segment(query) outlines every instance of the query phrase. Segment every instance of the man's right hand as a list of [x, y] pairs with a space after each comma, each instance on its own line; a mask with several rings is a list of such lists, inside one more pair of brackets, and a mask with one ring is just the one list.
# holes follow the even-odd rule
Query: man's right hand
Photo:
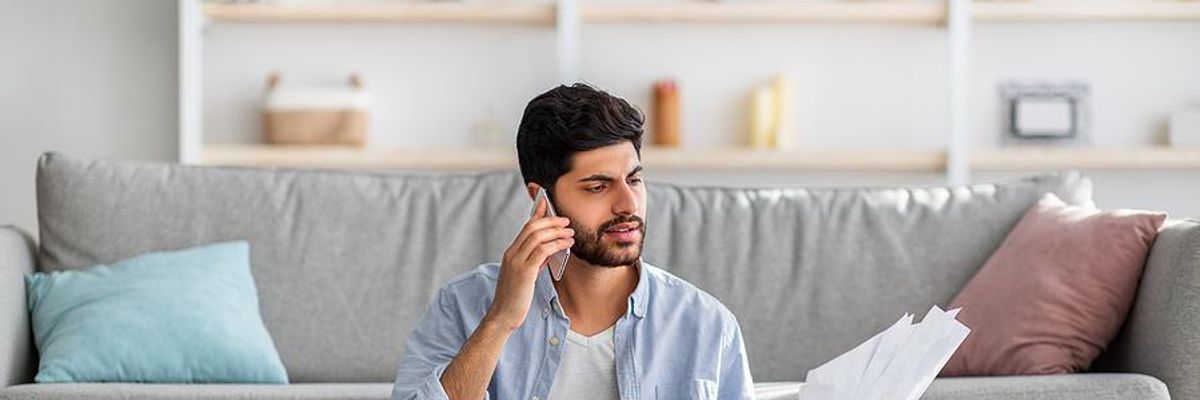
[[537, 275], [549, 256], [572, 245], [574, 232], [567, 227], [569, 222], [566, 218], [545, 216], [548, 204], [539, 197], [536, 210], [504, 254], [494, 300], [482, 323], [473, 331], [458, 353], [451, 361], [439, 380], [446, 394], [451, 400], [483, 398], [509, 335], [522, 324], [530, 308]]
[[546, 216], [547, 204], [545, 198], [539, 197], [536, 210], [504, 253], [494, 300], [485, 318], [510, 330], [515, 330], [522, 324], [530, 308], [537, 276], [549, 257], [555, 253], [570, 248], [574, 243], [574, 231], [566, 226], [570, 224], [568, 218]]

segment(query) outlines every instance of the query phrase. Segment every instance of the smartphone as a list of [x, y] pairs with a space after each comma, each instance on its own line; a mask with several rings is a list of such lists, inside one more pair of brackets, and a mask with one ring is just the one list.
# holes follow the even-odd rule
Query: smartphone
[[[570, 248], [568, 248], [553, 254], [547, 259], [547, 263], [554, 281], [560, 281], [565, 270], [570, 253]], [[533, 217], [537, 210], [538, 199], [545, 199], [547, 206], [547, 215], [552, 217], [557, 215], [544, 188], [539, 188], [538, 192], [534, 199], [534, 203], [529, 216]]]

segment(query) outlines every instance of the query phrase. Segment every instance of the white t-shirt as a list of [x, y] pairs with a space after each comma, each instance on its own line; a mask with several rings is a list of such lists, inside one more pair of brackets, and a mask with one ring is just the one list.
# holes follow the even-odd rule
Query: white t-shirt
[[615, 352], [613, 337], [614, 325], [589, 338], [568, 329], [563, 355], [558, 368], [547, 400], [619, 400], [616, 375]]

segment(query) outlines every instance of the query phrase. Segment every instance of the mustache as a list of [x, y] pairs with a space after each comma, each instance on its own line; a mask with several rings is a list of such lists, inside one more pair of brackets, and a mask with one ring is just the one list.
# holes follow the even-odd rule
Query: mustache
[[636, 222], [638, 225], [638, 230], [644, 232], [645, 228], [645, 224], [642, 218], [632, 215], [620, 216], [605, 223], [598, 229], [598, 232], [604, 232], [616, 225], [624, 223]]

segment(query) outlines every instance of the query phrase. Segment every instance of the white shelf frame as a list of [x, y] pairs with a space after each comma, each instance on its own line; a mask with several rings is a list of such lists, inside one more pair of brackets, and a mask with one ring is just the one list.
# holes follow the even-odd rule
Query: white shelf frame
[[955, 185], [963, 185], [970, 182], [970, 156], [969, 131], [970, 127], [969, 110], [970, 45], [971, 23], [971, 0], [947, 0], [947, 46], [948, 74], [950, 81], [948, 85], [948, 124], [946, 176], [947, 183]]
[[178, 158], [182, 164], [194, 164], [200, 162], [204, 150], [203, 133], [202, 48], [203, 44], [202, 33], [203, 17], [199, 1], [178, 0], [178, 88], [179, 92], [178, 107]]
[[[659, 23], [773, 22], [778, 23], [836, 22], [940, 24], [946, 28], [949, 127], [944, 152], [893, 152], [847, 151], [828, 158], [830, 152], [806, 151], [795, 153], [810, 161], [788, 160], [788, 152], [769, 154], [739, 149], [712, 151], [662, 151], [649, 153], [662, 167], [681, 166], [700, 170], [707, 162], [712, 169], [877, 170], [940, 170], [951, 185], [968, 183], [972, 169], [1081, 168], [1200, 168], [1200, 152], [1156, 149], [1133, 150], [1133, 157], [1123, 157], [1111, 150], [1059, 152], [1031, 152], [1004, 150], [970, 151], [969, 125], [970, 38], [974, 22], [1115, 21], [1200, 21], [1200, 3], [1174, 2], [1136, 2], [1104, 0], [1073, 3], [1024, 3], [953, 0], [925, 3], [905, 3], [877, 0], [837, 3], [716, 3], [613, 5], [581, 4], [581, 0], [559, 0], [546, 4], [522, 4], [409, 3], [383, 6], [202, 4], [200, 0], [179, 0], [179, 161], [186, 164], [215, 163], [260, 164], [240, 157], [259, 157], [291, 162], [299, 150], [289, 148], [275, 153], [251, 147], [205, 145], [203, 138], [203, 28], [209, 22], [230, 23], [281, 22], [401, 23], [478, 22], [544, 24], [555, 30], [559, 82], [572, 83], [580, 78], [580, 31], [584, 23], [628, 22]], [[446, 154], [428, 150], [332, 150], [328, 157], [300, 152], [310, 159], [360, 167], [389, 165], [379, 154]], [[427, 161], [437, 168], [458, 169], [498, 164], [495, 152], [464, 150], [457, 152], [483, 158], [482, 164]], [[356, 157], [368, 159], [360, 165], [350, 160]], [[1165, 163], [1146, 160], [1155, 157], [1165, 157]], [[1066, 162], [1058, 163], [1052, 157], [1065, 157]], [[459, 160], [471, 157], [449, 157]]]

